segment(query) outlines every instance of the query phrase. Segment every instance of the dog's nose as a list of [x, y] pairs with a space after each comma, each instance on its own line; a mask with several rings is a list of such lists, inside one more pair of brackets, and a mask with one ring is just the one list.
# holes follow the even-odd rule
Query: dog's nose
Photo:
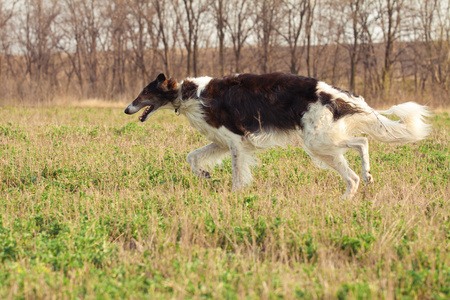
[[136, 106], [132, 104], [135, 102], [132, 102], [132, 103], [128, 105], [124, 112], [126, 113], [124, 114], [128, 114], [130, 115], [135, 113], [140, 110], [139, 106]]

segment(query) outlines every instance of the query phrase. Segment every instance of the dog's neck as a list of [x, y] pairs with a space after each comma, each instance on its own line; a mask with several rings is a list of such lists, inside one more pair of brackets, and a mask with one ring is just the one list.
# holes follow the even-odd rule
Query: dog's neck
[[183, 90], [183, 83], [185, 82], [182, 82], [178, 84], [178, 97], [174, 100], [173, 100], [172, 104], [176, 114], [178, 115], [183, 114], [187, 116], [189, 119], [189, 115], [194, 114], [198, 115], [201, 102], [195, 95], [195, 94], [186, 95]]
[[178, 93], [177, 97], [172, 101], [172, 104], [175, 111], [175, 114], [179, 115], [180, 113], [181, 115], [181, 108], [183, 104], [182, 93], [181, 95], [182, 87], [182, 83], [178, 83], [177, 85]]
[[173, 106], [176, 114], [178, 115], [182, 114], [189, 118], [191, 115], [201, 113], [201, 102], [197, 99], [193, 98], [183, 99], [180, 97], [173, 102]]

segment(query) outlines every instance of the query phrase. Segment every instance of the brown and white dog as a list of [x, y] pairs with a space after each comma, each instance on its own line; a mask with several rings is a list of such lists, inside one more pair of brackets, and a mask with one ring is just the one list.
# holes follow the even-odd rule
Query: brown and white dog
[[[360, 180], [356, 173], [349, 167], [344, 155], [349, 148], [359, 151], [362, 164], [362, 178], [367, 184], [373, 181], [370, 173], [368, 139], [364, 137], [353, 137], [354, 133], [363, 132], [382, 142], [400, 144], [422, 140], [429, 134], [431, 127], [423, 121], [429, 114], [427, 107], [410, 102], [394, 106], [385, 111], [376, 111], [369, 107], [363, 98], [331, 86], [316, 79], [281, 73], [274, 73], [263, 75], [245, 74], [228, 76], [221, 78], [202, 77], [198, 78], [188, 78], [180, 83], [161, 74], [145, 88], [135, 100], [126, 108], [125, 113], [133, 114], [146, 107], [139, 120], [144, 122], [159, 109], [171, 109], [186, 116], [190, 124], [209, 139], [211, 143], [188, 154], [187, 160], [196, 175], [205, 178], [210, 178], [209, 168], [220, 162], [227, 155], [231, 153], [233, 186], [233, 190], [242, 189], [252, 181], [250, 166], [256, 164], [252, 153], [276, 146], [283, 146], [294, 140], [300, 139], [306, 152], [322, 165], [337, 171], [346, 182], [347, 188], [343, 198], [352, 196], [356, 193]], [[400, 121], [393, 121], [380, 114], [398, 116]]]

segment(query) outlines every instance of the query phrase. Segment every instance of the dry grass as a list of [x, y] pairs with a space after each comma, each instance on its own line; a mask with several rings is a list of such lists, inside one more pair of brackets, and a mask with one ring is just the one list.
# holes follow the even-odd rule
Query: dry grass
[[[231, 165], [229, 160], [213, 171], [212, 180], [207, 181], [194, 177], [185, 159], [186, 154], [208, 142], [188, 125], [184, 118], [174, 116], [172, 112], [159, 113], [143, 125], [134, 117], [124, 115], [122, 109], [100, 105], [94, 101], [78, 107], [27, 108], [5, 107], [0, 110], [0, 298], [169, 298], [318, 298], [445, 298], [450, 296], [450, 243], [449, 164], [450, 116], [442, 112], [433, 119], [434, 129], [430, 137], [421, 143], [399, 147], [371, 142], [371, 161], [375, 184], [361, 188], [355, 199], [343, 202], [338, 200], [346, 188], [340, 178], [332, 172], [316, 168], [305, 153], [298, 148], [274, 149], [258, 155], [262, 163], [254, 170], [255, 182], [251, 188], [239, 193], [231, 193]], [[355, 170], [360, 170], [359, 156], [349, 151], [348, 158]]]

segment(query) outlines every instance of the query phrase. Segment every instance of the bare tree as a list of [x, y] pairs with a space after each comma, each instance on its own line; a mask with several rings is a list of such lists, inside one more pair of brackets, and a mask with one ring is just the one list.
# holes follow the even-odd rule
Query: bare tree
[[18, 3], [15, 1], [11, 3], [10, 2], [10, 7], [6, 7], [5, 2], [6, 1], [2, 0], [0, 2], [0, 40], [1, 46], [0, 51], [0, 78], [2, 77], [3, 73], [3, 56], [2, 52], [6, 54], [10, 46], [10, 39], [7, 33], [7, 26], [13, 16], [15, 4]]
[[449, 89], [450, 69], [450, 47], [449, 43], [450, 27], [450, 4], [445, 5], [443, 1], [435, 0], [423, 0], [418, 6], [417, 16], [419, 20], [419, 35], [416, 39], [422, 42], [417, 43], [416, 49], [417, 63], [422, 66], [423, 70], [422, 75], [422, 89], [424, 88], [426, 79], [429, 76], [434, 84], [437, 84], [447, 90]]
[[110, 48], [113, 57], [111, 85], [110, 89], [111, 95], [120, 94], [124, 92], [126, 85], [125, 69], [127, 57], [128, 28], [129, 28], [128, 20], [129, 12], [129, 7], [126, 0], [114, 0], [108, 2], [104, 16], [110, 19], [110, 23], [108, 27], [110, 43]]
[[[336, 21], [335, 12], [335, 8], [329, 5], [327, 1], [322, 1], [316, 0], [309, 5], [306, 30], [307, 37], [306, 40], [306, 60], [308, 72], [308, 76], [319, 78], [327, 79], [331, 77], [332, 82], [334, 85], [334, 72], [337, 68], [336, 64], [338, 59], [338, 55], [339, 47], [337, 46], [340, 42], [342, 31], [339, 25]], [[317, 6], [321, 9], [316, 10]]]
[[302, 29], [304, 29], [305, 17], [311, 3], [311, 0], [302, 0], [293, 2], [288, 0], [283, 1], [282, 13], [284, 22], [283, 27], [277, 30], [278, 34], [287, 42], [289, 50], [290, 56], [290, 60], [289, 64], [290, 72], [297, 75], [300, 69], [299, 59], [301, 56], [304, 48], [300, 48], [300, 38], [302, 33]]
[[311, 55], [311, 46], [312, 28], [314, 19], [314, 15], [316, 6], [318, 0], [311, 0], [310, 4], [307, 8], [306, 17], [306, 43], [305, 41], [306, 47], [306, 55], [307, 75], [311, 77], [311, 64], [310, 59]]
[[[163, 44], [163, 55], [161, 55], [164, 63], [164, 69], [167, 76], [171, 77], [171, 67], [170, 52], [170, 48], [168, 32], [168, 23], [172, 21], [169, 17], [169, 10], [167, 7], [167, 2], [163, 0], [153, 0], [153, 5], [155, 9], [158, 22], [157, 27], [158, 25], [158, 34], [160, 37]], [[176, 35], [175, 36], [176, 39]]]
[[64, 0], [63, 19], [61, 23], [61, 30], [64, 34], [64, 38], [60, 40], [59, 49], [64, 52], [71, 67], [63, 69], [67, 77], [66, 91], [71, 84], [71, 78], [75, 75], [81, 94], [88, 97], [95, 96], [100, 96], [98, 89], [98, 70], [99, 66], [98, 55], [101, 32], [103, 25], [103, 18], [101, 17], [100, 8], [104, 4], [99, 0]]
[[248, 17], [250, 10], [250, 0], [231, 0], [226, 2], [229, 8], [231, 6], [226, 24], [226, 29], [231, 38], [235, 60], [235, 72], [238, 73], [240, 72], [240, 61], [242, 53], [242, 50], [253, 29], [253, 26]]
[[54, 30], [54, 24], [56, 19], [60, 12], [58, 2], [54, 0], [49, 3], [44, 4], [42, 0], [26, 0], [24, 8], [24, 19], [20, 25], [18, 37], [26, 62], [26, 69], [25, 74], [30, 76], [39, 82], [43, 76], [47, 76], [49, 70], [51, 54], [56, 49], [59, 37]]
[[355, 87], [356, 69], [358, 61], [359, 43], [361, 33], [360, 18], [361, 8], [365, 0], [351, 0], [346, 3], [344, 8], [344, 12], [348, 10], [348, 15], [350, 19], [351, 29], [350, 42], [343, 45], [347, 50], [349, 55], [350, 61], [350, 75], [349, 86], [350, 90], [354, 91]]
[[83, 51], [83, 59], [87, 78], [90, 85], [90, 89], [93, 91], [97, 91], [98, 73], [99, 64], [98, 57], [98, 49], [100, 42], [100, 33], [102, 28], [104, 27], [103, 22], [100, 18], [99, 7], [102, 3], [98, 0], [87, 0], [81, 1], [80, 10], [84, 20], [83, 25], [84, 33], [82, 36], [81, 43]]
[[217, 37], [219, 42], [219, 54], [220, 76], [224, 76], [225, 71], [224, 64], [224, 46], [225, 34], [227, 19], [227, 13], [228, 13], [226, 4], [224, 4], [225, 0], [214, 0], [213, 3], [214, 11], [214, 15], [216, 22]]
[[378, 70], [378, 59], [375, 51], [374, 32], [375, 25], [377, 20], [373, 13], [375, 9], [375, 4], [370, 1], [365, 1], [361, 3], [362, 8], [360, 8], [360, 24], [361, 28], [360, 43], [360, 56], [363, 67], [363, 94], [374, 93], [379, 88], [380, 76]]
[[[83, 81], [84, 77], [82, 65], [82, 41], [83, 29], [79, 7], [80, 7], [80, 1], [74, 0], [65, 0], [66, 10], [63, 22], [66, 24], [63, 26], [64, 38], [60, 42], [59, 49], [65, 52], [71, 65], [71, 68], [65, 68], [65, 72], [68, 78], [66, 90], [70, 85], [73, 74], [75, 74], [82, 92], [84, 88]], [[76, 45], [72, 45], [74, 41]]]
[[7, 1], [1, 0], [0, 3], [0, 31], [4, 33], [4, 29], [9, 20], [12, 18], [15, 4], [18, 2], [16, 1], [12, 2], [12, 4], [10, 4], [10, 8], [7, 8], [5, 4], [6, 2]]
[[273, 55], [272, 51], [276, 43], [277, 38], [276, 31], [277, 31], [276, 27], [279, 23], [280, 0], [264, 0], [254, 2], [255, 10], [255, 25], [256, 35], [258, 42], [258, 47], [261, 64], [261, 72], [266, 73], [272, 71], [273, 63]]
[[389, 92], [392, 72], [392, 66], [394, 62], [394, 43], [399, 38], [400, 34], [402, 18], [402, 10], [404, 7], [405, 0], [378, 0], [378, 16], [381, 30], [382, 30], [384, 45], [384, 61], [381, 78], [381, 89], [386, 92]]
[[[330, 1], [330, 7], [332, 10], [336, 10], [339, 14], [337, 27], [339, 28], [339, 31], [335, 33], [337, 43], [340, 47], [336, 48], [336, 52], [340, 48], [346, 49], [349, 57], [349, 89], [353, 91], [355, 90], [357, 70], [357, 66], [360, 59], [361, 47], [361, 41], [363, 37], [364, 26], [363, 22], [367, 22], [367, 14], [371, 14], [373, 12], [364, 10], [369, 6], [365, 4], [369, 1], [363, 0], [345, 0], [338, 2]], [[339, 41], [342, 37], [342, 43]]]
[[198, 62], [199, 38], [200, 27], [203, 15], [207, 10], [209, 2], [205, 0], [200, 0], [196, 1], [192, 0], [181, 0], [184, 13], [179, 9], [178, 2], [179, 0], [174, 0], [173, 4], [176, 11], [178, 29], [182, 37], [183, 43], [187, 52], [187, 72], [188, 76], [192, 75], [197, 76], [198, 72]]
[[135, 68], [142, 85], [147, 81], [148, 76], [146, 58], [149, 54], [148, 48], [153, 48], [154, 44], [148, 41], [151, 36], [155, 42], [157, 38], [152, 30], [155, 25], [153, 21], [155, 18], [155, 12], [153, 8], [147, 0], [133, 0], [128, 3], [130, 10], [130, 20], [126, 25], [130, 40], [130, 45], [133, 51], [133, 60]]

